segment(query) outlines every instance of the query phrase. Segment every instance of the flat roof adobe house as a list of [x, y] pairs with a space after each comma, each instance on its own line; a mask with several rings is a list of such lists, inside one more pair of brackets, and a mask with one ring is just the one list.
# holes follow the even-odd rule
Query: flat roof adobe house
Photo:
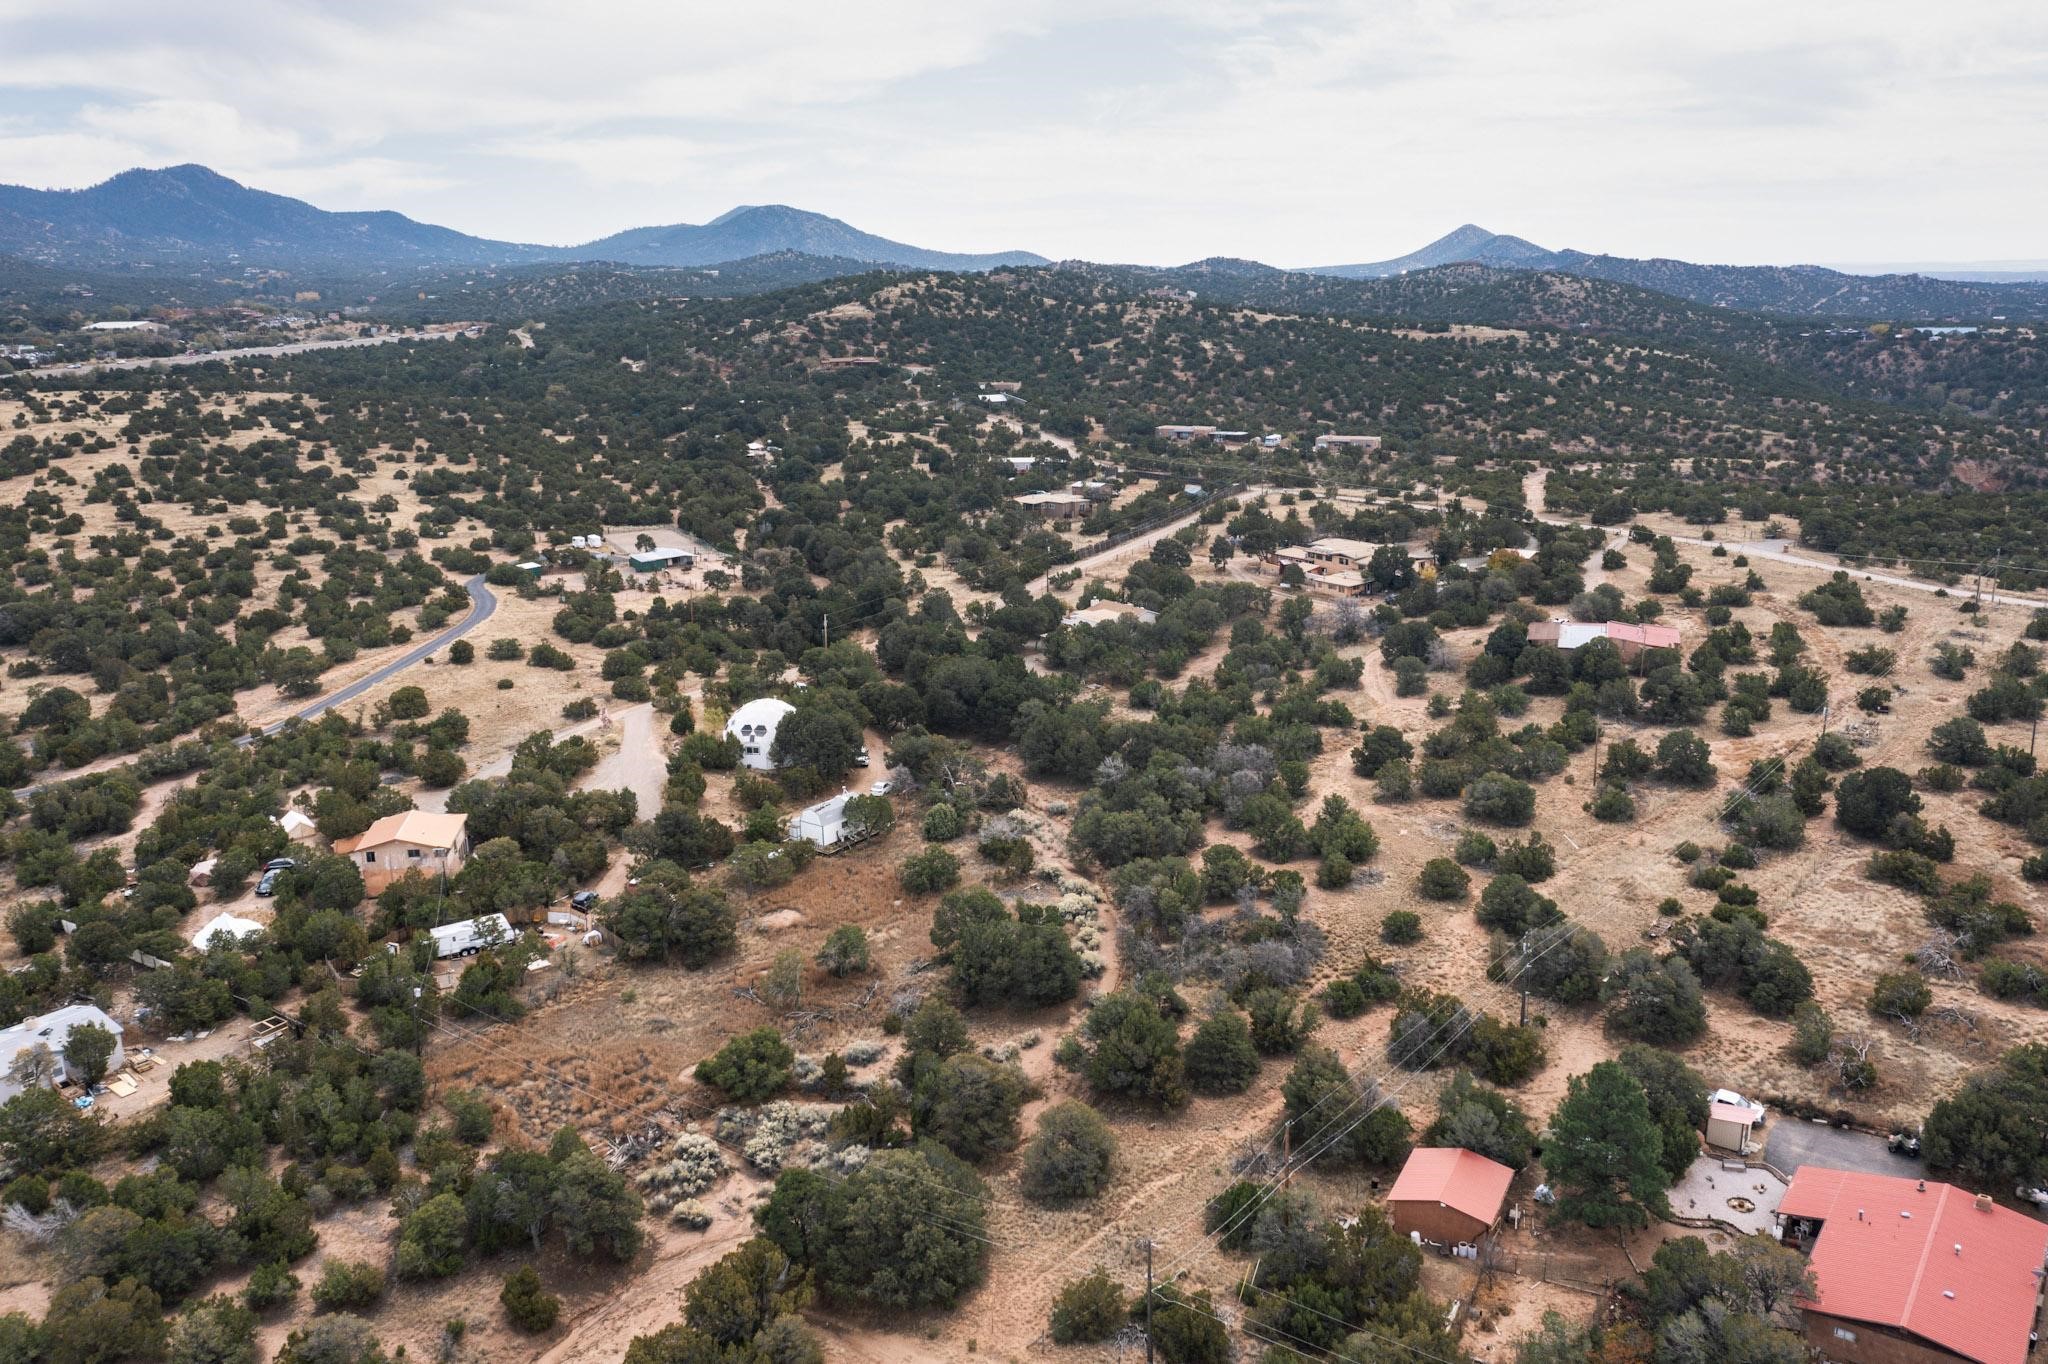
[[470, 850], [466, 829], [466, 815], [413, 810], [383, 817], [355, 838], [335, 840], [331, 850], [355, 863], [368, 894], [375, 895], [410, 871], [453, 876], [461, 869]]
[[1682, 637], [1677, 627], [1658, 625], [1634, 625], [1621, 622], [1579, 622], [1557, 618], [1531, 624], [1526, 633], [1530, 644], [1548, 644], [1567, 651], [1579, 648], [1595, 639], [1607, 639], [1613, 644], [1625, 662], [1632, 663], [1652, 649], [1675, 650], [1680, 649]]
[[1395, 1230], [1438, 1245], [1474, 1244], [1500, 1220], [1515, 1172], [1509, 1167], [1462, 1148], [1418, 1148], [1411, 1152], [1385, 1202]]
[[674, 548], [657, 548], [652, 550], [638, 551], [629, 556], [629, 566], [637, 572], [651, 572], [673, 567], [687, 568], [694, 564], [695, 556], [693, 552]]
[[1155, 427], [1155, 436], [1162, 439], [1183, 442], [1212, 437], [1218, 429], [1210, 425], [1190, 425], [1164, 424]]
[[1094, 508], [1090, 498], [1075, 493], [1038, 492], [1021, 495], [1013, 499], [1027, 514], [1049, 522], [1066, 522], [1085, 516]]
[[1378, 449], [1383, 443], [1381, 437], [1368, 435], [1324, 434], [1316, 437], [1312, 446], [1314, 452], [1324, 452], [1334, 448], [1350, 447], [1368, 451]]
[[1779, 1206], [1787, 1243], [1808, 1251], [1817, 1291], [1804, 1308], [1807, 1345], [1823, 1358], [1846, 1364], [2025, 1364], [2040, 1309], [2044, 1257], [2048, 1257], [2048, 1225], [1951, 1185], [1809, 1166], [1798, 1168]]
[[1325, 537], [1310, 543], [1306, 548], [1310, 557], [1319, 562], [1335, 563], [1345, 567], [1352, 567], [1369, 559], [1377, 548], [1374, 543], [1355, 539], [1340, 537]]

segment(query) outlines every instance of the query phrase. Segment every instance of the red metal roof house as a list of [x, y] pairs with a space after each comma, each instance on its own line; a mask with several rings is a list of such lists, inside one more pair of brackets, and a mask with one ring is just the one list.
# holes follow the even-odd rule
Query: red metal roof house
[[1814, 1300], [1803, 1304], [1808, 1345], [1826, 1359], [1852, 1364], [2024, 1364], [2040, 1309], [2048, 1226], [1951, 1185], [1805, 1166], [1798, 1169], [1779, 1206], [1789, 1244], [1811, 1245], [1810, 1260], [1818, 1287]]
[[1417, 1148], [1410, 1154], [1388, 1196], [1387, 1211], [1395, 1229], [1405, 1235], [1418, 1232], [1424, 1240], [1443, 1245], [1477, 1242], [1499, 1220], [1514, 1173], [1513, 1169], [1463, 1148]]

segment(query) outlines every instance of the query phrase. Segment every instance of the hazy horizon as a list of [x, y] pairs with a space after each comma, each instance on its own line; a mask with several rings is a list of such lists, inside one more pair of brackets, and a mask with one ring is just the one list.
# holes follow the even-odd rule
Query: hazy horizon
[[707, 221], [738, 204], [788, 203], [921, 247], [1165, 264], [1222, 255], [1307, 267], [1394, 258], [1468, 221], [1551, 248], [1734, 264], [1893, 263], [2034, 270], [2044, 260], [2048, 156], [2048, 8], [1965, 0], [1936, 12], [1904, 3], [1724, 6], [1710, 20], [1605, 0], [1451, 5], [1024, 3], [993, 14], [917, 0], [844, 10], [780, 2], [686, 16], [656, 5], [443, 4], [423, 13], [391, 0], [289, 7], [103, 5], [88, 12], [46, 0], [0, 1], [0, 182], [77, 189], [132, 167], [198, 162], [250, 185], [337, 209], [388, 209], [487, 238], [570, 246], [635, 226]]

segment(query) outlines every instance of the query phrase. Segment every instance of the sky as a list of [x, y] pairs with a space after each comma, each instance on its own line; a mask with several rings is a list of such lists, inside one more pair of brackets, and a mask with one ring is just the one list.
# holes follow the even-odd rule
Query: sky
[[861, 0], [632, 3], [625, 0], [234, 0], [0, 0], [0, 183], [82, 188], [128, 167], [199, 162], [243, 182], [336, 209], [390, 209], [487, 237], [565, 245], [648, 223], [702, 222], [740, 203], [793, 203], [923, 247], [1165, 264], [1224, 254], [1296, 267], [1387, 259], [1470, 221], [1552, 247], [1730, 263], [2019, 261], [2048, 259], [2048, 0], [1172, 0]]

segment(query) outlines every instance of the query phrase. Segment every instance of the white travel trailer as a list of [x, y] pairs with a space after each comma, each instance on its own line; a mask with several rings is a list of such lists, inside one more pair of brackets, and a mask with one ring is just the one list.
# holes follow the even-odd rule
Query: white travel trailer
[[512, 941], [515, 935], [510, 924], [502, 914], [491, 914], [430, 929], [434, 943], [436, 959], [475, 955], [483, 948]]

